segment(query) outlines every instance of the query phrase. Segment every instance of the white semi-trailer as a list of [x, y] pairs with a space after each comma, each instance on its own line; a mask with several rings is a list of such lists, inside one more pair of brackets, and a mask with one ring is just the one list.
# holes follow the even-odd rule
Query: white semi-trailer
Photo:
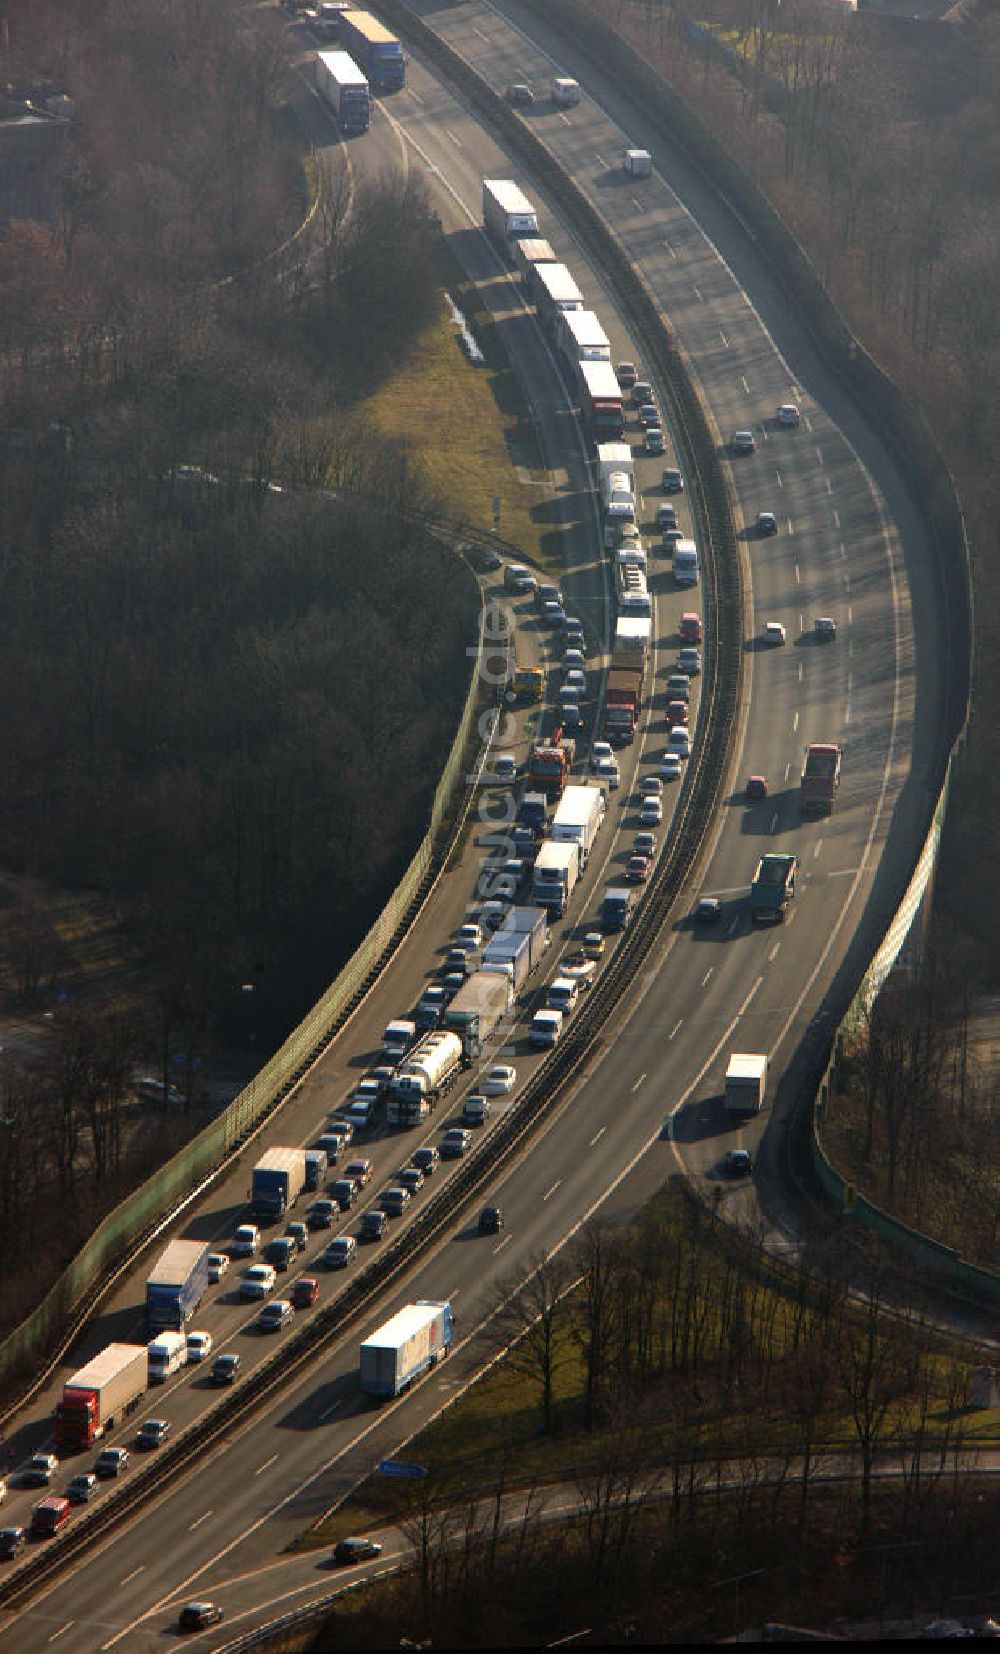
[[315, 83], [318, 91], [331, 111], [341, 132], [347, 134], [367, 131], [370, 124], [370, 90], [367, 78], [345, 51], [319, 52], [315, 65]]
[[539, 235], [536, 209], [513, 180], [488, 179], [483, 181], [483, 215], [485, 229], [492, 239], [510, 259], [513, 255], [514, 244], [527, 238], [535, 237]]
[[580, 865], [578, 846], [574, 843], [558, 842], [549, 839], [543, 843], [534, 862], [532, 893], [533, 901], [547, 909], [550, 914], [559, 917], [564, 915], [579, 877]]
[[571, 365], [583, 360], [611, 362], [610, 342], [597, 315], [593, 311], [582, 309], [561, 312], [556, 325], [556, 343]]
[[566, 788], [555, 813], [550, 832], [551, 840], [560, 843], [571, 843], [577, 846], [581, 873], [584, 868], [605, 816], [606, 798], [602, 788], [595, 785], [571, 785]]
[[360, 1376], [362, 1389], [375, 1399], [389, 1399], [399, 1395], [426, 1371], [449, 1353], [452, 1340], [452, 1315], [450, 1302], [423, 1300], [403, 1308], [360, 1346]]

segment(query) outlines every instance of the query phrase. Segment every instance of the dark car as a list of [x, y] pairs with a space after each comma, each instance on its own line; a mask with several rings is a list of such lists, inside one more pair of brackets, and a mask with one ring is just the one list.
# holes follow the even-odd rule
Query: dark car
[[502, 1208], [497, 1205], [490, 1205], [483, 1208], [479, 1215], [478, 1224], [478, 1233], [483, 1234], [492, 1234], [497, 1233], [504, 1227], [504, 1220]]
[[360, 1237], [363, 1241], [376, 1241], [382, 1239], [384, 1235], [387, 1221], [386, 1215], [382, 1210], [370, 1209], [362, 1214]]
[[436, 1146], [424, 1146], [416, 1150], [412, 1156], [413, 1164], [420, 1169], [425, 1177], [430, 1176], [441, 1159]]
[[169, 1420], [156, 1418], [146, 1420], [140, 1425], [135, 1439], [137, 1447], [141, 1449], [152, 1449], [162, 1444], [169, 1434], [171, 1426]]
[[720, 920], [722, 912], [722, 904], [718, 898], [710, 897], [703, 897], [697, 902], [693, 914], [694, 923], [698, 925], [713, 925]]
[[758, 514], [756, 521], [757, 532], [764, 538], [778, 534], [778, 523], [775, 515], [767, 510]]
[[726, 1153], [724, 1161], [724, 1169], [727, 1175], [735, 1177], [749, 1176], [752, 1171], [752, 1158], [748, 1150], [741, 1149], [731, 1149]]
[[745, 788], [745, 798], [747, 802], [764, 799], [768, 797], [768, 784], [765, 776], [759, 775], [751, 775], [747, 780]]
[[224, 1619], [224, 1612], [221, 1607], [209, 1602], [196, 1602], [184, 1605], [179, 1612], [178, 1626], [181, 1631], [195, 1631], [204, 1629], [219, 1623]]
[[26, 1530], [22, 1526], [13, 1525], [0, 1528], [0, 1558], [7, 1560], [15, 1558], [25, 1547], [27, 1540]]
[[340, 1565], [350, 1565], [379, 1556], [383, 1550], [381, 1544], [370, 1540], [354, 1538], [347, 1538], [337, 1543], [333, 1552], [333, 1563]]
[[331, 1188], [331, 1196], [337, 1203], [342, 1211], [346, 1211], [352, 1206], [357, 1190], [357, 1186], [353, 1178], [345, 1177], [335, 1181]]
[[512, 83], [506, 89], [506, 99], [513, 107], [528, 107], [533, 106], [535, 99], [533, 91], [527, 83]]
[[278, 1271], [286, 1271], [297, 1249], [295, 1240], [287, 1235], [270, 1240], [265, 1246], [263, 1255], [266, 1261]]

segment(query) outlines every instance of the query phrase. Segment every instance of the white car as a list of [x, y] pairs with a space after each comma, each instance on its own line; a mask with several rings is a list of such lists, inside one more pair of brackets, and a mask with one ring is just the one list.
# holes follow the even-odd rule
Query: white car
[[668, 750], [664, 755], [659, 772], [664, 781], [675, 781], [680, 779], [682, 772], [680, 756], [676, 751]]
[[470, 922], [459, 926], [455, 936], [455, 946], [468, 951], [474, 951], [482, 946], [482, 929], [478, 923]]
[[573, 669], [582, 670], [586, 667], [586, 658], [582, 650], [575, 648], [569, 648], [564, 652], [562, 664], [565, 672]]
[[593, 741], [591, 749], [591, 755], [592, 765], [596, 765], [599, 761], [614, 758], [614, 754], [613, 749], [610, 743], [605, 741]]
[[586, 693], [587, 681], [585, 672], [579, 668], [573, 667], [565, 671], [564, 677], [563, 688], [578, 689], [581, 695]]
[[485, 1095], [504, 1095], [510, 1093], [514, 1088], [517, 1079], [516, 1068], [511, 1065], [496, 1065], [489, 1070], [482, 1085], [482, 1090]]
[[801, 417], [799, 408], [793, 404], [784, 404], [779, 406], [776, 411], [776, 418], [778, 425], [786, 427], [798, 427]]
[[762, 630], [762, 640], [766, 646], [780, 646], [786, 643], [786, 627], [781, 623], [770, 621], [764, 623]]
[[209, 1356], [213, 1347], [213, 1339], [211, 1333], [205, 1331], [195, 1330], [187, 1333], [187, 1359], [189, 1363], [199, 1363]]
[[645, 776], [639, 782], [639, 792], [643, 797], [652, 796], [659, 796], [663, 790], [663, 784], [658, 776]]
[[218, 1284], [229, 1269], [230, 1259], [225, 1253], [211, 1253], [207, 1260], [208, 1279], [210, 1284]]
[[597, 759], [592, 767], [595, 777], [607, 784], [609, 790], [617, 790], [620, 784], [620, 771], [616, 760], [612, 757]]
[[671, 729], [668, 741], [668, 752], [673, 752], [680, 758], [689, 758], [691, 749], [689, 731], [685, 725], [676, 725]]
[[254, 1264], [243, 1272], [240, 1285], [240, 1296], [245, 1299], [257, 1299], [266, 1297], [276, 1284], [276, 1271], [268, 1264]]
[[231, 1249], [232, 1254], [235, 1258], [255, 1256], [260, 1247], [260, 1232], [254, 1224], [241, 1224], [236, 1228]]
[[658, 797], [650, 796], [643, 800], [640, 816], [640, 822], [643, 827], [652, 827], [659, 826], [662, 822], [662, 803]]
[[562, 977], [578, 983], [581, 988], [590, 986], [597, 969], [597, 962], [581, 950], [568, 953], [560, 963], [558, 973]]

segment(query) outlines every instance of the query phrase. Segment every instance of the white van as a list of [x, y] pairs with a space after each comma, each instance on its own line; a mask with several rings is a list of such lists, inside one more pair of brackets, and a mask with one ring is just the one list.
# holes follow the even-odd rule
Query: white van
[[408, 1051], [415, 1040], [417, 1031], [415, 1023], [405, 1019], [397, 1019], [388, 1024], [382, 1036], [382, 1049], [387, 1057], [394, 1061], [400, 1060]]
[[547, 1008], [537, 1012], [533, 1018], [529, 1031], [529, 1042], [534, 1048], [542, 1049], [554, 1046], [560, 1037], [563, 1029], [563, 1013], [557, 1009]]
[[568, 77], [556, 77], [551, 84], [551, 94], [553, 102], [560, 108], [574, 107], [580, 103], [582, 94], [578, 81]]
[[565, 1018], [576, 1008], [579, 996], [579, 984], [577, 980], [565, 977], [556, 977], [550, 985], [546, 997], [546, 1007], [560, 1011]]
[[168, 1331], [160, 1334], [148, 1344], [147, 1353], [148, 1383], [152, 1384], [164, 1382], [167, 1378], [186, 1364], [188, 1355], [186, 1334], [178, 1331]]

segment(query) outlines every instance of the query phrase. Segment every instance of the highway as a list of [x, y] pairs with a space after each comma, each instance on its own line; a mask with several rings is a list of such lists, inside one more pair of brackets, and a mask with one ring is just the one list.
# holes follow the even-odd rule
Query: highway
[[[605, 115], [590, 96], [564, 117], [551, 111], [531, 117], [562, 161], [593, 193], [647, 275], [698, 373], [721, 440], [742, 424], [754, 427], [758, 451], [730, 467], [738, 522], [774, 509], [781, 530], [774, 540], [741, 540], [753, 596], [752, 634], [764, 618], [784, 621], [790, 640], [784, 649], [749, 649], [742, 752], [699, 888], [721, 895], [724, 918], [711, 933], [693, 934], [682, 921], [665, 932], [594, 1069], [524, 1158], [501, 1169], [496, 1188], [508, 1221], [501, 1240], [475, 1238], [466, 1223], [384, 1308], [418, 1295], [450, 1296], [458, 1305], [461, 1345], [449, 1364], [402, 1404], [375, 1414], [362, 1404], [354, 1380], [357, 1336], [154, 1507], [5, 1631], [4, 1646], [34, 1648], [55, 1635], [65, 1648], [141, 1647], [159, 1638], [187, 1596], [210, 1596], [273, 1558], [295, 1533], [452, 1397], [488, 1354], [476, 1331], [503, 1282], [527, 1271], [534, 1255], [560, 1242], [595, 1208], [629, 1214], [677, 1168], [714, 1180], [722, 1151], [739, 1140], [755, 1148], [771, 1116], [737, 1133], [726, 1129], [717, 1100], [727, 1053], [734, 1048], [769, 1051], [779, 1078], [801, 1031], [815, 1015], [867, 904], [879, 902], [880, 856], [895, 822], [890, 856], [907, 857], [906, 826], [919, 799], [919, 772], [910, 783], [920, 626], [932, 620], [918, 576], [924, 551], [891, 467], [812, 359], [751, 256], [708, 240], [679, 196], [680, 171], [643, 183], [641, 195], [622, 188], [610, 164], [626, 140], [643, 142], [610, 94]], [[467, 268], [497, 287], [495, 261], [468, 227], [483, 176], [509, 173], [494, 145], [416, 61], [406, 90], [373, 126], [371, 163], [413, 141], [408, 164], [425, 167], [443, 220]], [[326, 1110], [341, 1101], [388, 1018], [410, 1006], [429, 963], [463, 913], [477, 850], [471, 841], [378, 991], [307, 1084], [269, 1140], [306, 1141]], [[542, 416], [555, 492], [565, 524], [572, 605], [601, 601], [603, 573], [577, 436], [529, 328], [513, 317], [508, 331], [528, 393]], [[500, 85], [515, 76], [542, 82], [551, 71], [492, 10], [476, 3], [433, 15]], [[790, 922], [772, 932], [750, 932], [745, 899], [750, 870], [763, 846], [796, 849], [803, 875]], [[831, 820], [800, 825], [793, 786], [805, 744], [831, 738], [845, 745], [844, 782]], [[206, 1238], [225, 1237], [237, 1220], [257, 1143], [182, 1230]], [[136, 1283], [107, 1310], [79, 1358], [116, 1336], [136, 1335]], [[679, 601], [668, 572], [655, 567], [661, 675], [669, 668]], [[573, 269], [623, 355], [633, 355], [612, 303], [561, 233]], [[198, 1406], [198, 1380], [186, 1378], [146, 1408], [184, 1422]], [[245, 1311], [219, 1304], [210, 1325], [252, 1349]], [[773, 788], [765, 806], [743, 807], [738, 780], [750, 770], [768, 774]], [[804, 410], [802, 427], [778, 432], [771, 423], [775, 405], [794, 398]], [[748, 1218], [758, 1216], [756, 1185], [727, 1188], [726, 1204]], [[816, 613], [838, 618], [838, 642], [821, 649], [807, 635]], [[933, 660], [920, 648], [920, 694], [934, 695]], [[386, 1172], [404, 1157], [390, 1143], [372, 1153]], [[653, 462], [639, 469], [648, 505], [656, 504]], [[664, 741], [662, 709], [655, 709], [648, 749]], [[637, 823], [623, 790], [618, 814], [627, 828]], [[559, 248], [560, 227], [547, 216], [542, 227]], [[560, 67], [588, 82], [583, 68], [563, 59]], [[712, 220], [691, 184], [698, 220]], [[525, 616], [524, 637], [544, 644]], [[512, 1058], [527, 1073], [523, 1041]]]

